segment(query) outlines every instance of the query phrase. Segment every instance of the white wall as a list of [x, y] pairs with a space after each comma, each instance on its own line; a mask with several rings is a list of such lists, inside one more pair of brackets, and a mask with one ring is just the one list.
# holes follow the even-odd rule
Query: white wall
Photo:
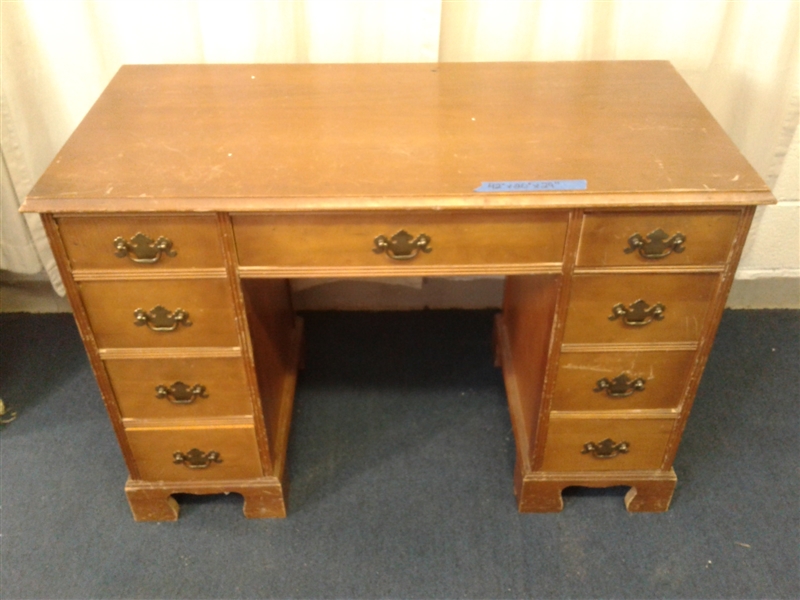
[[783, 168], [772, 190], [779, 202], [776, 206], [761, 207], [757, 211], [752, 228], [755, 233], [748, 238], [737, 274], [738, 279], [750, 279], [784, 277], [800, 278], [800, 244], [797, 239], [800, 228], [800, 185], [797, 180], [800, 165], [798, 132], [795, 128], [795, 134], [785, 158]]

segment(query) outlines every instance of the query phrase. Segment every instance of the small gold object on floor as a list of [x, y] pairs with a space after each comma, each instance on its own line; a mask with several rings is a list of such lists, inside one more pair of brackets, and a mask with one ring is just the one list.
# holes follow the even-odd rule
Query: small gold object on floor
[[11, 422], [15, 419], [17, 415], [16, 411], [6, 409], [6, 407], [1, 398], [0, 400], [0, 425], [5, 425]]

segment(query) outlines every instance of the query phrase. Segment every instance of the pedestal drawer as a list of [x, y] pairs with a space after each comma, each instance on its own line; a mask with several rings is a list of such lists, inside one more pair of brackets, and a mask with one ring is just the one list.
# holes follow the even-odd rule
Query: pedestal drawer
[[144, 359], [106, 360], [105, 364], [123, 419], [164, 418], [189, 418], [252, 415], [252, 407], [242, 358], [192, 358], [176, 359], [148, 358]]
[[[79, 282], [78, 286], [99, 348], [209, 346], [224, 346], [231, 347], [239, 345], [232, 295], [226, 278], [215, 279], [119, 281], [111, 282]], [[149, 319], [154, 312], [161, 313], [162, 319]], [[147, 323], [136, 315], [147, 315]], [[177, 317], [179, 311], [185, 318]]]
[[713, 273], [687, 274], [648, 274], [574, 275], [563, 343], [609, 343], [688, 342], [699, 340], [710, 303], [717, 289], [719, 276]]
[[559, 418], [554, 414], [550, 420], [542, 469], [548, 471], [606, 471], [629, 470], [658, 470], [662, 465], [667, 443], [675, 422], [673, 418], [601, 419]]
[[150, 481], [226, 480], [255, 478], [263, 475], [260, 463], [255, 433], [253, 425], [221, 426], [198, 426], [161, 428], [155, 427], [125, 429], [141, 478]]
[[[412, 265], [437, 266], [559, 263], [563, 255], [567, 221], [567, 212], [544, 213], [527, 211], [463, 212], [408, 211], [365, 214], [329, 213], [311, 216], [306, 214], [232, 215], [240, 266], [259, 267], [371, 267], [392, 266], [399, 269]], [[402, 236], [407, 235], [405, 251], [397, 235]], [[383, 250], [375, 242], [382, 237], [386, 245]]]
[[647, 212], [589, 213], [584, 217], [577, 261], [577, 266], [659, 266], [724, 264], [727, 259], [738, 227], [740, 211], [676, 212]]
[[82, 269], [159, 271], [173, 269], [224, 268], [224, 260], [219, 236], [216, 216], [127, 215], [116, 217], [63, 217], [58, 219], [58, 226], [72, 269]]
[[682, 398], [695, 358], [695, 351], [643, 351], [639, 352], [567, 352], [561, 354], [551, 408], [556, 411], [597, 411], [663, 409], [677, 409]]

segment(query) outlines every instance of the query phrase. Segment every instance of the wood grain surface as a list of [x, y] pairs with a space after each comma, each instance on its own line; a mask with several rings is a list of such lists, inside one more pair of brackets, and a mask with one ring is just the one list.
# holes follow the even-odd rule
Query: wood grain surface
[[[629, 416], [624, 419], [582, 418], [567, 419], [551, 415], [548, 437], [542, 467], [546, 471], [591, 471], [652, 470], [661, 468], [667, 444], [675, 423], [673, 418], [656, 418], [636, 419]], [[596, 458], [590, 453], [582, 453], [585, 444], [589, 442], [599, 443], [608, 437], [617, 443], [628, 442], [629, 452], [610, 458]]]
[[[602, 411], [662, 409], [677, 410], [682, 400], [688, 377], [694, 364], [695, 353], [690, 351], [667, 352], [655, 351], [640, 351], [636, 352], [583, 352], [579, 353], [561, 352], [551, 407], [553, 411]], [[596, 392], [598, 380], [605, 378], [610, 380], [624, 373], [632, 380], [640, 377], [645, 382], [643, 391], [635, 391], [629, 396], [621, 398], [609, 396], [605, 391]]]
[[[200, 481], [256, 478], [263, 475], [258, 453], [256, 438], [252, 424], [223, 427], [204, 426], [200, 420], [191, 426], [179, 427], [169, 427], [125, 428], [142, 479], [152, 481]], [[213, 451], [220, 453], [220, 463], [211, 463], [207, 468], [191, 468], [173, 462], [173, 453], [178, 452], [188, 453], [194, 447], [205, 453]]]
[[[25, 210], [54, 212], [75, 211], [232, 210], [296, 209], [324, 205], [334, 208], [363, 208], [409, 204], [412, 197], [422, 206], [534, 206], [554, 201], [566, 205], [610, 203], [602, 197], [622, 194], [632, 204], [772, 202], [770, 191], [675, 70], [668, 62], [601, 62], [296, 65], [124, 65], [28, 196]], [[587, 180], [586, 192], [486, 194], [473, 192], [484, 181]]]
[[[232, 215], [239, 262], [243, 266], [314, 267], [393, 267], [401, 276], [411, 267], [438, 266], [560, 263], [564, 249], [568, 213], [488, 211], [472, 212], [407, 211], [366, 214], [344, 213], [248, 215]], [[374, 240], [381, 235], [390, 238], [402, 229], [414, 237], [424, 234], [430, 238], [429, 252], [420, 252], [411, 260], [393, 260], [384, 252], [376, 254]]]
[[[114, 270], [135, 271], [146, 275], [165, 270], [188, 269], [194, 271], [206, 268], [223, 268], [224, 261], [218, 235], [216, 218], [212, 216], [172, 215], [144, 216], [127, 215], [98, 217], [75, 216], [59, 218], [57, 222], [73, 270]], [[119, 236], [128, 241], [139, 232], [144, 233], [154, 242], [163, 236], [172, 242], [171, 249], [172, 256], [162, 253], [155, 263], [136, 263], [127, 256], [119, 257], [115, 255], [116, 249], [113, 241]], [[125, 276], [117, 272], [116, 277]]]
[[[699, 340], [711, 300], [715, 294], [719, 278], [717, 274], [674, 274], [646, 273], [648, 274], [574, 275], [563, 343], [633, 343], [645, 346], [654, 342], [686, 342]], [[628, 326], [621, 317], [611, 321], [612, 309], [618, 302], [627, 307], [641, 299], [651, 307], [659, 303], [665, 307], [662, 320], [654, 320], [643, 326]]]
[[[186, 419], [223, 416], [252, 415], [253, 411], [247, 388], [243, 362], [241, 358], [141, 358], [143, 359], [108, 360], [104, 363], [116, 397], [123, 419], [157, 418]], [[201, 385], [205, 387], [205, 397], [200, 397], [187, 404], [176, 404], [165, 398], [157, 398], [155, 391], [156, 386], [163, 385], [168, 388], [179, 380], [188, 386]]]
[[[230, 288], [226, 279], [204, 279], [206, 280], [82, 282], [78, 284], [98, 346], [102, 348], [138, 348], [195, 346], [212, 347], [236, 347], [239, 343]], [[180, 324], [172, 331], [153, 331], [146, 325], [137, 326], [134, 312], [140, 308], [148, 312], [158, 305], [162, 306], [172, 312], [180, 308], [188, 313], [191, 326]]]
[[[726, 262], [739, 225], [740, 211], [657, 211], [617, 212], [588, 212], [584, 218], [577, 262], [577, 266], [640, 266], [650, 268], [660, 268], [678, 265], [721, 265]], [[648, 234], [659, 229], [672, 236], [680, 232], [686, 239], [678, 253], [674, 251], [662, 258], [644, 258], [639, 251], [624, 252], [631, 249], [628, 239], [638, 232], [646, 241]]]

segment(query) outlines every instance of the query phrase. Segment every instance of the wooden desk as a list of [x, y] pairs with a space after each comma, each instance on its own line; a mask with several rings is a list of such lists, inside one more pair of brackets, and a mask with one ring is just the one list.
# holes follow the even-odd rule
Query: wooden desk
[[628, 485], [628, 511], [665, 511], [676, 483], [672, 465], [756, 205], [775, 202], [768, 189], [672, 67], [666, 62], [594, 62], [590, 63], [354, 65], [123, 66], [27, 198], [24, 209], [42, 214], [90, 360], [131, 475], [126, 490], [135, 520], [177, 519], [176, 493], [241, 492], [247, 517], [286, 516], [286, 452], [303, 327], [292, 311], [287, 279], [304, 277], [507, 275], [503, 310], [496, 323], [496, 360], [504, 373], [517, 450], [515, 488], [521, 512], [559, 511], [563, 487]]

